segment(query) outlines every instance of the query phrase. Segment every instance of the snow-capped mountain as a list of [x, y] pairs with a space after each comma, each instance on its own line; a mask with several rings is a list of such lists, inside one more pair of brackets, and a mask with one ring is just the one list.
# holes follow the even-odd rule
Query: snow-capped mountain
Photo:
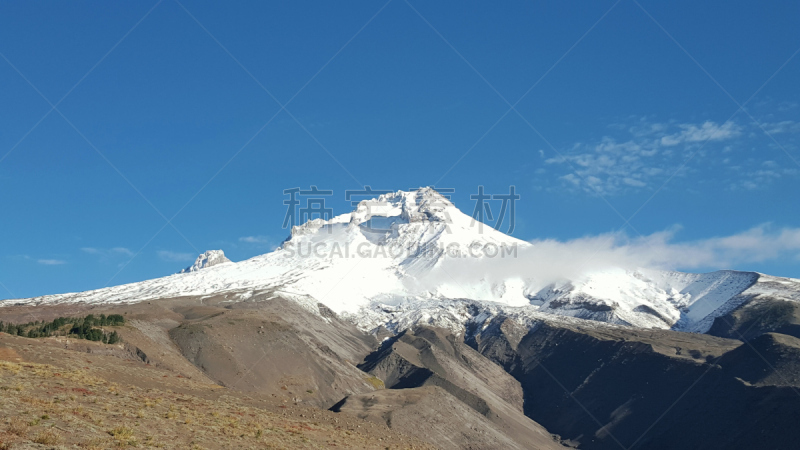
[[[167, 277], [87, 292], [53, 295], [9, 302], [16, 303], [84, 302], [93, 303], [135, 302], [166, 297], [234, 292], [244, 300], [258, 290], [279, 289], [283, 295], [313, 298], [339, 313], [353, 313], [377, 300], [391, 302], [393, 298], [404, 299], [411, 297], [446, 298], [456, 288], [446, 280], [430, 292], [414, 284], [445, 258], [480, 256], [485, 251], [507, 251], [531, 245], [476, 222], [462, 213], [449, 200], [428, 188], [410, 192], [399, 191], [361, 202], [355, 211], [326, 220], [316, 219], [292, 228], [290, 237], [275, 251], [237, 263], [220, 264]], [[516, 300], [521, 305], [527, 301], [519, 290]]]
[[537, 258], [533, 246], [473, 220], [430, 187], [408, 192], [400, 191], [360, 202], [354, 211], [328, 220], [315, 219], [292, 229], [290, 237], [276, 251], [234, 264], [220, 251], [205, 252], [192, 266], [173, 276], [91, 291], [0, 302], [0, 305], [86, 302], [91, 303], [129, 303], [170, 297], [226, 294], [242, 302], [259, 292], [270, 290], [314, 308], [318, 302], [356, 322], [363, 329], [374, 329], [383, 325], [395, 329], [419, 323], [445, 326], [456, 331], [470, 321], [484, 321], [498, 313], [531, 318], [556, 315], [625, 325], [706, 332], [716, 317], [727, 313], [758, 296], [767, 294], [799, 302], [800, 280], [774, 278], [752, 272], [720, 271], [702, 275], [649, 269], [609, 268], [588, 272], [571, 279], [543, 280], [534, 273], [488, 276], [498, 267], [524, 267], [525, 258]]
[[192, 265], [180, 271], [179, 273], [195, 272], [199, 270], [222, 264], [231, 262], [224, 254], [223, 250], [209, 250], [198, 256], [198, 257]]

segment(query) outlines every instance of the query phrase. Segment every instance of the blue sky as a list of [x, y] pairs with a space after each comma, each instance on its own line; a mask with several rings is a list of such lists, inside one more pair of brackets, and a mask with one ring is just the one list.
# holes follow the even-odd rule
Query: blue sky
[[464, 2], [291, 2], [285, 5], [250, 2], [221, 5], [210, 2], [4, 2], [0, 7], [0, 190], [0, 299], [98, 288], [167, 275], [189, 265], [199, 251], [221, 248], [235, 261], [266, 252], [283, 239], [284, 188], [316, 186], [335, 191], [329, 203], [337, 214], [350, 211], [343, 191], [369, 185], [376, 189], [401, 189], [429, 185], [456, 189], [453, 202], [468, 213], [473, 209], [470, 197], [483, 184], [489, 193], [505, 193], [512, 184], [520, 195], [514, 235], [525, 240], [553, 239], [565, 242], [615, 233], [617, 245], [656, 240], [652, 251], [687, 250], [673, 265], [688, 270], [735, 268], [800, 278], [800, 147], [800, 26], [800, 10], [795, 2], [641, 2]]

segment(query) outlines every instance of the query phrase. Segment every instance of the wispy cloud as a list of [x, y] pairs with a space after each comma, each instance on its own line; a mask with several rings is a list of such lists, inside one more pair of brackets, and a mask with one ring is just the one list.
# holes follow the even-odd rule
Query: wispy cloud
[[80, 249], [80, 250], [88, 254], [97, 255], [106, 257], [117, 256], [133, 256], [134, 253], [128, 248], [120, 247], [115, 247], [110, 249], [90, 247], [84, 247]]
[[782, 121], [773, 123], [763, 123], [764, 129], [771, 134], [792, 133], [800, 133], [800, 122], [795, 121], [791, 120]]
[[782, 166], [773, 160], [768, 160], [759, 162], [751, 160], [746, 162], [746, 164], [733, 164], [730, 160], [726, 158], [723, 163], [731, 175], [731, 181], [728, 188], [733, 191], [737, 191], [746, 190], [751, 191], [765, 188], [771, 185], [772, 183], [785, 177], [792, 177], [797, 176], [800, 172], [795, 166]]
[[247, 236], [241, 237], [237, 240], [242, 243], [252, 245], [252, 246], [267, 247], [273, 250], [279, 246], [279, 242], [271, 237], [267, 236], [260, 235], [258, 236]]
[[800, 228], [777, 228], [769, 224], [763, 224], [735, 234], [683, 242], [676, 241], [681, 227], [676, 227], [647, 236], [634, 238], [624, 233], [594, 235], [566, 241], [548, 239], [532, 241], [533, 247], [518, 251], [517, 257], [486, 259], [471, 259], [445, 258], [440, 269], [435, 269], [428, 277], [454, 278], [460, 285], [469, 286], [477, 280], [481, 283], [498, 281], [515, 277], [534, 281], [542, 287], [554, 282], [579, 279], [583, 275], [611, 268], [637, 269], [644, 268], [675, 270], [708, 270], [729, 269], [752, 263], [760, 263], [781, 258], [800, 258]]
[[270, 239], [264, 236], [246, 236], [244, 237], [240, 237], [239, 240], [240, 242], [258, 244], [266, 244], [270, 242]]
[[59, 259], [51, 259], [45, 258], [39, 259], [26, 254], [20, 254], [16, 255], [12, 255], [8, 257], [18, 260], [26, 261], [35, 262], [42, 265], [60, 265], [67, 264], [67, 261]]
[[646, 186], [649, 180], [664, 172], [657, 159], [658, 147], [653, 140], [637, 142], [633, 140], [625, 142], [619, 142], [612, 138], [606, 137], [599, 143], [590, 148], [579, 144], [575, 146], [570, 154], [563, 157], [552, 158], [545, 160], [545, 164], [565, 164], [574, 171], [560, 177], [563, 182], [572, 187], [603, 195], [617, 193], [629, 187], [640, 188]]
[[558, 259], [573, 258], [577, 261], [584, 260], [589, 267], [595, 264], [628, 267], [650, 267], [668, 269], [685, 269], [710, 268], [727, 269], [742, 264], [762, 262], [782, 257], [800, 257], [800, 228], [776, 228], [769, 224], [763, 224], [733, 235], [681, 242], [675, 242], [681, 227], [676, 227], [646, 236], [633, 238], [625, 234], [607, 234], [577, 239], [564, 242], [552, 240], [534, 241], [535, 249], [531, 252], [531, 256], [538, 254], [545, 256], [558, 253], [563, 255]]
[[158, 256], [164, 261], [177, 262], [190, 262], [195, 260], [197, 256], [195, 254], [162, 250], [157, 252]]
[[54, 259], [39, 259], [36, 261], [40, 264], [45, 265], [61, 265], [66, 264], [66, 261], [62, 260]]
[[[710, 121], [699, 123], [662, 123], [639, 119], [631, 125], [617, 124], [611, 126], [614, 136], [606, 136], [594, 143], [577, 143], [562, 156], [545, 159], [545, 164], [569, 171], [558, 176], [561, 188], [584, 191], [605, 196], [646, 189], [654, 189], [675, 173], [681, 178], [700, 164], [711, 170], [703, 180], [715, 177], [722, 187], [728, 185], [733, 189], [754, 189], [768, 184], [780, 178], [797, 174], [796, 168], [761, 167], [762, 161], [747, 157], [746, 151], [755, 152], [762, 147], [772, 145], [767, 141], [751, 141], [755, 137], [764, 138], [763, 133], [754, 123], [746, 134], [745, 127], [731, 121], [720, 124]], [[800, 132], [800, 125], [789, 120], [765, 125], [770, 129], [791, 132], [796, 128]], [[693, 166], [683, 166], [689, 155], [693, 155]], [[715, 170], [718, 165], [724, 170]]]
[[692, 124], [680, 124], [681, 131], [679, 132], [665, 135], [660, 138], [660, 144], [664, 146], [672, 146], [688, 142], [722, 141], [736, 137], [741, 134], [741, 128], [732, 122], [727, 122], [721, 125], [715, 123], [710, 121], [707, 121], [700, 125]]

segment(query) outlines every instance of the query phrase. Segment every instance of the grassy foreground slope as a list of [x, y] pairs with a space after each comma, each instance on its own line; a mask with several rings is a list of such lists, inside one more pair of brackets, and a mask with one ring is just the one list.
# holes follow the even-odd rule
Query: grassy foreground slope
[[273, 398], [251, 397], [202, 380], [193, 380], [171, 371], [134, 360], [64, 349], [57, 338], [29, 339], [1, 333], [0, 338], [0, 449], [53, 448], [77, 448], [98, 449], [136, 447], [217, 449], [234, 448], [348, 448], [371, 449], [430, 448], [428, 446], [377, 424]]

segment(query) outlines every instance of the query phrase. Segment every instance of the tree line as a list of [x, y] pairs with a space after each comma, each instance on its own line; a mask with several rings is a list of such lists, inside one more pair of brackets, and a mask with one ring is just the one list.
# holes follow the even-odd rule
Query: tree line
[[5, 323], [0, 320], [0, 331], [13, 335], [31, 338], [36, 338], [56, 336], [64, 336], [112, 344], [119, 343], [121, 339], [117, 331], [108, 332], [97, 327], [111, 327], [125, 325], [125, 318], [120, 314], [102, 315], [97, 316], [90, 314], [84, 317], [60, 317], [50, 322], [37, 321], [21, 324]]

